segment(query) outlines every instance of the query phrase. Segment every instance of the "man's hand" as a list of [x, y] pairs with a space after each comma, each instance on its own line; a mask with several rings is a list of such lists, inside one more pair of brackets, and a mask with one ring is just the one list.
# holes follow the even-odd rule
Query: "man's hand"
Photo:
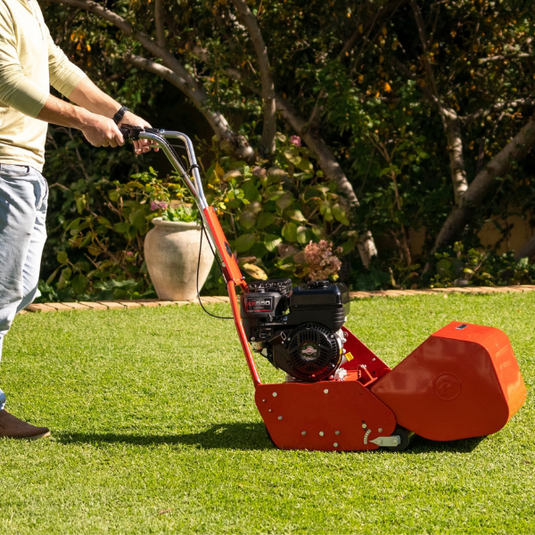
[[92, 114], [87, 123], [80, 127], [80, 129], [89, 143], [97, 147], [116, 147], [124, 144], [124, 138], [118, 127], [113, 120], [107, 118], [96, 114]]
[[[84, 109], [99, 116], [115, 125], [111, 119], [114, 115], [122, 106], [108, 95], [102, 91], [88, 78], [83, 78], [70, 95], [70, 100]], [[152, 127], [147, 121], [129, 111], [127, 111], [122, 118], [118, 126], [125, 124], [142, 127]], [[148, 152], [151, 148], [157, 149], [152, 141], [148, 140], [133, 141], [136, 154]], [[121, 134], [119, 137], [115, 131], [114, 142], [112, 138], [104, 136], [102, 144], [96, 146], [113, 146], [121, 145], [125, 142]], [[81, 128], [89, 142], [93, 143], [91, 124], [87, 124], [85, 129]], [[98, 142], [98, 138], [100, 134], [96, 132], [98, 137], [94, 140]], [[104, 144], [106, 139], [108, 139], [108, 144]]]
[[[123, 117], [118, 126], [122, 126], [123, 124], [127, 124], [131, 126], [137, 126], [145, 128], [145, 127], [150, 128], [151, 126], [147, 121], [129, 111], [128, 110]], [[159, 150], [157, 146], [153, 141], [146, 139], [141, 139], [133, 142], [134, 144], [134, 149], [136, 154], [140, 154], [148, 152], [152, 149], [151, 148], [157, 151]]]

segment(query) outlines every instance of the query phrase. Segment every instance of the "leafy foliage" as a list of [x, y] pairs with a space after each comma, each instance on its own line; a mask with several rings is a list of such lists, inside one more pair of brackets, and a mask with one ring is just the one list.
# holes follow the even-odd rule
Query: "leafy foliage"
[[[497, 284], [531, 279], [530, 269], [506, 255], [482, 248], [478, 234], [485, 221], [503, 219], [517, 213], [534, 224], [535, 192], [532, 152], [524, 161], [513, 161], [503, 176], [496, 177], [497, 190], [473, 208], [473, 218], [460, 237], [464, 251], [449, 249], [431, 254], [436, 237], [455, 204], [450, 162], [451, 144], [446, 134], [441, 106], [457, 116], [462, 158], [468, 187], [533, 114], [533, 40], [535, 35], [531, 0], [455, 0], [418, 2], [428, 39], [422, 39], [410, 1], [378, 0], [352, 5], [336, 0], [313, 0], [305, 7], [297, 0], [249, 1], [267, 47], [276, 92], [303, 120], [305, 131], [318, 133], [347, 177], [360, 203], [352, 212], [334, 182], [325, 179], [315, 154], [290, 140], [296, 132], [278, 116], [277, 150], [269, 160], [246, 163], [223, 152], [222, 144], [205, 146], [210, 195], [221, 211], [224, 226], [247, 274], [256, 277], [286, 275], [308, 277], [310, 267], [303, 261], [302, 250], [311, 241], [326, 240], [343, 249], [343, 277], [356, 288], [405, 287], [460, 283]], [[250, 33], [239, 20], [231, 0], [164, 3], [164, 45], [207, 93], [208, 100], [201, 113], [220, 112], [253, 147], [257, 148], [263, 125], [263, 102], [259, 85], [258, 64]], [[174, 122], [176, 115], [163, 113], [172, 90], [159, 76], [136, 68], [129, 59], [135, 55], [153, 60], [136, 35], [156, 39], [155, 2], [116, 0], [105, 5], [133, 25], [137, 34], [130, 37], [94, 14], [71, 10], [61, 4], [45, 4], [47, 18], [53, 34], [72, 59], [118, 99], [143, 114], [153, 114], [164, 128], [190, 130]], [[58, 146], [50, 151], [47, 175], [71, 192], [55, 190], [66, 204], [60, 207], [53, 229], [79, 216], [75, 203], [85, 206], [84, 195], [95, 213], [106, 217], [103, 202], [93, 199], [95, 180], [87, 191], [78, 176], [66, 180], [61, 155], [66, 151]], [[136, 169], [117, 177], [116, 171], [134, 163], [78, 146], [81, 160], [67, 160], [95, 169], [87, 175], [100, 175], [123, 183]], [[357, 237], [369, 229], [379, 246], [379, 258], [366, 270], [356, 252]], [[52, 260], [62, 247], [60, 234], [52, 229], [52, 249], [45, 268], [47, 276], [55, 269]], [[512, 232], [510, 224], [501, 227], [504, 239]], [[198, 121], [181, 120], [192, 130]], [[131, 239], [124, 233], [119, 250]], [[135, 268], [142, 269], [140, 258], [135, 257]], [[470, 278], [462, 269], [474, 270]]]
[[311, 275], [311, 263], [306, 259], [305, 248], [309, 243], [327, 240], [340, 244], [339, 253], [354, 250], [356, 233], [349, 229], [348, 208], [347, 203], [336, 191], [335, 183], [324, 178], [322, 171], [317, 169], [314, 155], [306, 148], [299, 145], [299, 139], [279, 135], [273, 162], [263, 162], [253, 167], [220, 153], [207, 171], [208, 185], [207, 199], [218, 209], [222, 226], [239, 258], [242, 269], [253, 278], [262, 279], [269, 277], [288, 277], [298, 280]]
[[144, 237], [150, 228], [150, 222], [154, 217], [163, 216], [170, 220], [176, 220], [182, 213], [182, 220], [197, 219], [191, 208], [181, 206], [187, 197], [185, 187], [172, 181], [159, 179], [155, 170], [150, 166], [148, 171], [132, 175], [131, 180], [125, 183], [102, 178], [94, 183], [91, 197], [85, 193], [76, 198], [77, 214], [69, 220], [61, 215], [63, 236], [59, 241], [63, 246], [55, 256], [59, 265], [40, 288], [44, 299], [92, 299], [96, 300], [151, 297], [155, 296], [144, 261], [143, 252]]

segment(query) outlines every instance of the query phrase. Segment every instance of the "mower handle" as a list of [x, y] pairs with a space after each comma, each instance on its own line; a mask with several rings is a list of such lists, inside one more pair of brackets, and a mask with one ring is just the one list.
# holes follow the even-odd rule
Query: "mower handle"
[[[193, 144], [188, 136], [180, 132], [153, 128], [145, 128], [137, 126], [126, 125], [122, 125], [120, 130], [125, 140], [130, 139], [134, 141], [141, 139], [146, 139], [150, 140], [159, 148], [163, 151], [176, 171], [181, 175], [186, 185], [193, 196], [202, 215], [208, 206], [205, 196]], [[184, 144], [186, 149], [189, 166], [188, 170], [185, 169], [174, 149], [166, 139], [180, 139]]]
[[[224, 278], [226, 282], [238, 285], [243, 289], [248, 288], [231, 248], [218, 220], [217, 215], [213, 207], [209, 206], [205, 196], [193, 145], [189, 137], [181, 132], [122, 125], [121, 131], [125, 139], [129, 138], [135, 141], [141, 139], [147, 139], [163, 151], [176, 171], [180, 174], [190, 192], [193, 196], [206, 231], [206, 235], [220, 260]], [[180, 140], [185, 144], [189, 169], [186, 170], [178, 155], [166, 138]]]

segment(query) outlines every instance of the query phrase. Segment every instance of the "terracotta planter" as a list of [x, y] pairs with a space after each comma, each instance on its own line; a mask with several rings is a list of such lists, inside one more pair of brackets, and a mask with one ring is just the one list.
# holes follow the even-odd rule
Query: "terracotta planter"
[[[149, 274], [159, 299], [184, 301], [196, 299], [197, 291], [196, 280], [199, 255], [199, 245], [201, 234], [201, 225], [194, 223], [164, 221], [160, 218], [155, 218], [153, 222], [155, 226], [146, 235], [144, 245], [144, 252]], [[210, 271], [214, 258], [205, 235], [203, 241], [201, 259], [199, 271], [199, 292], [203, 286]]]

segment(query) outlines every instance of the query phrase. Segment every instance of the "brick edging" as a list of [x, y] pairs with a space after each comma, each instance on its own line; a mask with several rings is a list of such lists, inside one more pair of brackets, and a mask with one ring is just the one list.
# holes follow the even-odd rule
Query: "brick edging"
[[438, 288], [410, 290], [396, 290], [364, 291], [350, 292], [351, 299], [358, 299], [372, 297], [393, 297], [419, 295], [442, 294], [460, 293], [467, 294], [486, 294], [516, 292], [530, 292], [535, 291], [535, 285], [517, 285], [513, 286], [493, 287], [460, 287]]
[[[80, 310], [108, 310], [157, 307], [174, 305], [181, 306], [189, 304], [198, 304], [198, 300], [184, 301], [170, 301], [155, 299], [145, 299], [143, 300], [125, 300], [92, 302], [88, 301], [76, 302], [66, 302], [39, 304], [32, 304], [20, 313], [50, 312]], [[493, 287], [460, 287], [408, 290], [394, 290], [362, 291], [350, 292], [351, 299], [359, 299], [375, 297], [394, 297], [418, 295], [443, 294], [445, 295], [453, 293], [483, 294], [517, 292], [530, 292], [535, 291], [535, 285], [521, 285], [517, 286]], [[202, 304], [229, 302], [229, 296], [202, 296]]]

